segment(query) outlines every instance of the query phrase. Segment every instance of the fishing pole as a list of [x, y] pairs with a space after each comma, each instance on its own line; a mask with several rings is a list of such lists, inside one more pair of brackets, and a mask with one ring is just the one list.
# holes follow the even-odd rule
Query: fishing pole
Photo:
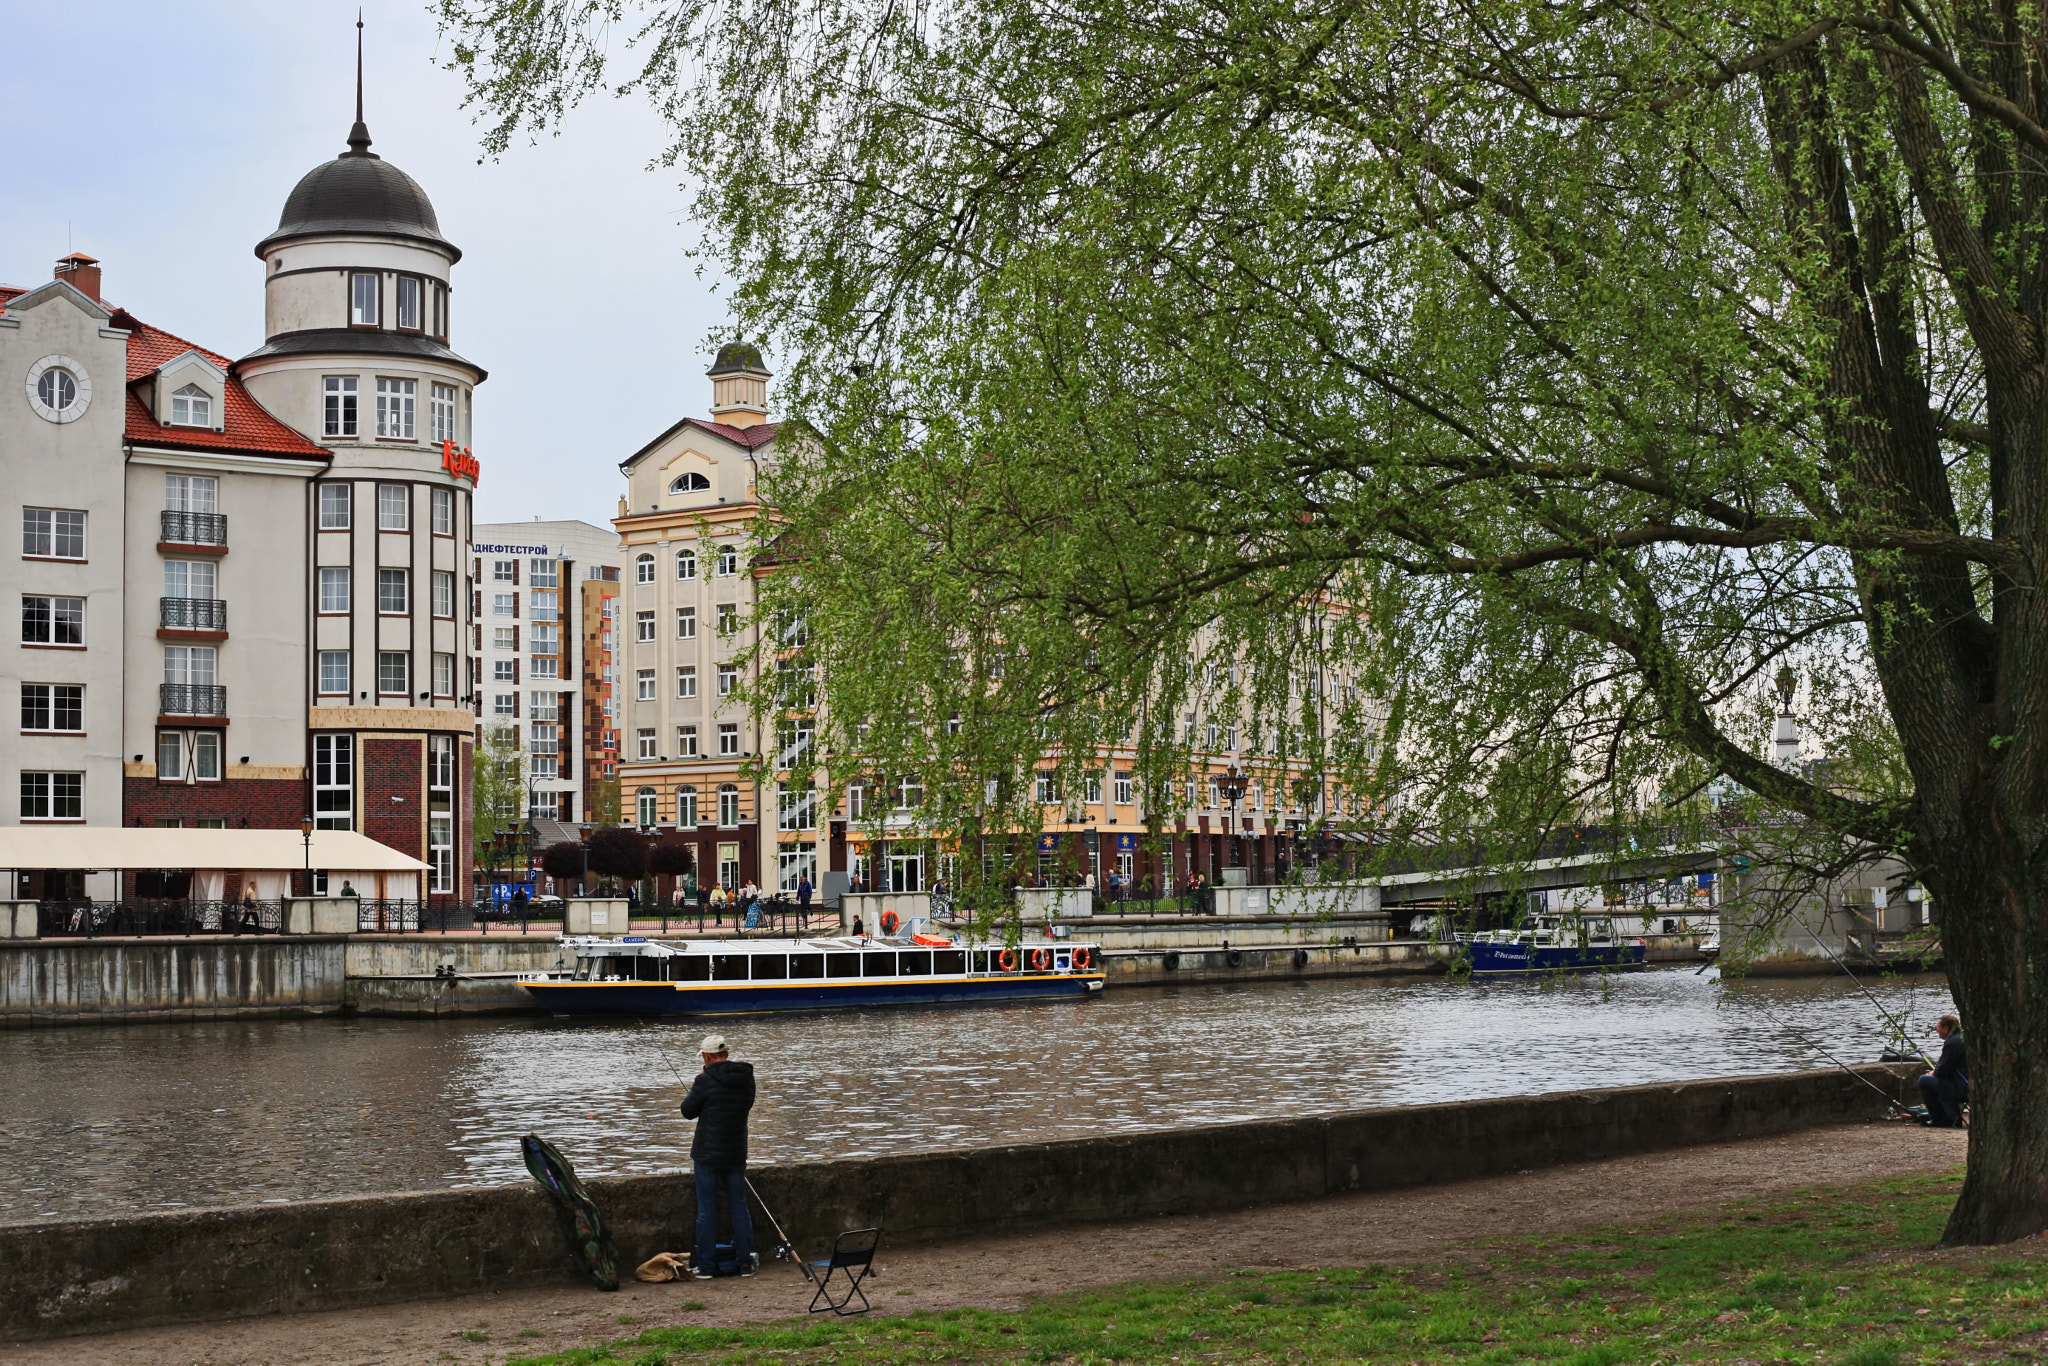
[[[1901, 1019], [1891, 1014], [1869, 989], [1812, 929], [1808, 927], [1809, 936], [1830, 960], [1843, 970], [1897, 1032], [1899, 1044], [1909, 1047], [1907, 1027]], [[1914, 1052], [1924, 1064], [1932, 1069], [1933, 1063], [1915, 1046]]]
[[1878, 1093], [1894, 1112], [1899, 1108], [1896, 1098], [1861, 1073], [1850, 1067], [1820, 1046], [1798, 1029], [1780, 1021], [1781, 1025], [1794, 1035], [1798, 1040]]
[[[657, 1049], [664, 1061], [680, 1084], [688, 1086], [680, 1071], [673, 1062], [669, 1053], [657, 1032], [655, 1038]], [[636, 1022], [643, 1030], [647, 1028], [645, 1020]]]

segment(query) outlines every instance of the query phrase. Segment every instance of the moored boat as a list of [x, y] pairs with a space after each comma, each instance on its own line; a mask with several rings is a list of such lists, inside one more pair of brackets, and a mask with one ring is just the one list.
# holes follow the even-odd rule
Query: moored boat
[[971, 944], [922, 933], [899, 941], [858, 937], [693, 941], [660, 941], [641, 936], [564, 938], [575, 959], [571, 970], [520, 979], [520, 985], [557, 1017], [601, 1016], [709, 1015], [1086, 997], [1104, 989], [1099, 945], [1061, 942], [1015, 946]]
[[1538, 916], [1523, 927], [1458, 936], [1458, 950], [1476, 976], [1607, 970], [1643, 966], [1647, 959], [1647, 940], [1617, 936], [1608, 917]]

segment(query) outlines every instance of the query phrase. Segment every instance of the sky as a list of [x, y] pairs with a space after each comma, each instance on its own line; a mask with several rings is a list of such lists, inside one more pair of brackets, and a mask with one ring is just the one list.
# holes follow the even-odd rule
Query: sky
[[[480, 162], [480, 127], [463, 108], [460, 77], [439, 68], [450, 47], [419, 0], [365, 0], [365, 113], [376, 151], [422, 184], [463, 258], [452, 271], [451, 347], [490, 372], [476, 396], [473, 448], [483, 467], [475, 505], [477, 522], [573, 517], [608, 525], [624, 483], [615, 466], [681, 417], [709, 411], [708, 340], [727, 321], [720, 292], [684, 253], [693, 240], [682, 171], [648, 169], [665, 142], [663, 125], [643, 102], [600, 98], [573, 113], [561, 135]], [[72, 249], [102, 260], [104, 296], [149, 323], [235, 358], [263, 344], [262, 269], [252, 247], [275, 226], [286, 195], [305, 171], [342, 151], [353, 115], [356, 0], [183, 0], [69, 0], [60, 6], [0, 3], [0, 50], [10, 55], [0, 90], [0, 283], [35, 285]]]

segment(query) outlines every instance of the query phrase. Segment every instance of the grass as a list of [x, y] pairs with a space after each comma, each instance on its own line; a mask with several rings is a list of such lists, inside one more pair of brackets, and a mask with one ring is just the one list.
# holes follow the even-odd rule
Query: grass
[[1249, 1363], [1278, 1361], [1497, 1366], [1536, 1361], [1551, 1366], [1820, 1363], [1824, 1366], [1923, 1366], [1928, 1363], [2048, 1360], [2048, 1238], [1995, 1249], [1933, 1250], [1960, 1177], [1910, 1178], [1724, 1207], [1703, 1218], [1675, 1216], [1630, 1227], [1489, 1242], [1462, 1259], [1415, 1265], [1233, 1274], [1206, 1282], [1140, 1283], [1046, 1298], [1017, 1313], [968, 1309], [837, 1321], [795, 1320], [744, 1328], [658, 1327], [612, 1345], [520, 1360], [507, 1366], [892, 1366], [896, 1363]]

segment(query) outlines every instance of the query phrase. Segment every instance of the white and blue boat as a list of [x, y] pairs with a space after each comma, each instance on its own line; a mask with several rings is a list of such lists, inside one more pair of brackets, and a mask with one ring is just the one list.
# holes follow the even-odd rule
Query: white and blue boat
[[1458, 953], [1468, 962], [1475, 977], [1622, 969], [1645, 966], [1648, 946], [1645, 939], [1618, 937], [1608, 917], [1538, 916], [1521, 927], [1457, 935]]
[[687, 1015], [698, 1016], [1088, 997], [1104, 989], [1100, 946], [1088, 943], [1048, 942], [1014, 946], [978, 944], [921, 934], [898, 940], [851, 937], [806, 939], [656, 940], [641, 936], [564, 938], [575, 959], [570, 970], [521, 979], [519, 984], [556, 1017]]

